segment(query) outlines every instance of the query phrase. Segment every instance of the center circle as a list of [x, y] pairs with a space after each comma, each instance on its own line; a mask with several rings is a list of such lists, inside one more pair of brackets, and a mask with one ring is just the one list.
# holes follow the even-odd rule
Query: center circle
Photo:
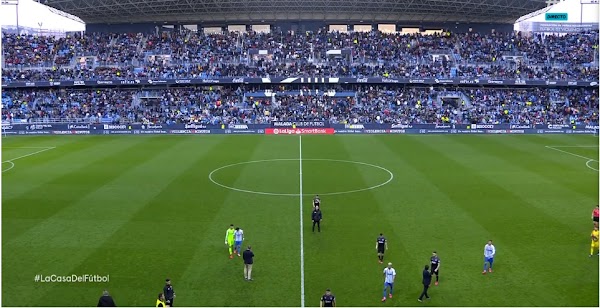
[[[311, 162], [316, 161], [332, 163], [340, 163], [351, 164], [373, 168], [384, 172], [389, 176], [386, 180], [374, 185], [366, 187], [341, 191], [326, 192], [303, 192], [302, 195], [320, 195], [321, 196], [347, 194], [365, 191], [375, 189], [383, 186], [391, 182], [395, 175], [389, 170], [380, 166], [368, 163], [348, 160], [328, 159], [302, 159], [302, 162]], [[216, 180], [215, 179], [215, 174], [222, 170], [238, 166], [253, 164], [293, 161], [300, 163], [300, 158], [294, 159], [278, 159], [258, 160], [242, 162], [226, 165], [213, 170], [209, 173], [208, 177], [211, 182], [218, 186], [231, 190], [245, 193], [274, 196], [284, 196], [297, 197], [301, 196], [301, 193], [284, 193], [260, 191], [239, 188], [224, 184]], [[299, 180], [300, 176], [299, 171], [299, 165], [295, 167], [295, 174], [289, 174], [286, 176], [295, 176]], [[323, 172], [328, 172], [328, 170], [323, 170]]]

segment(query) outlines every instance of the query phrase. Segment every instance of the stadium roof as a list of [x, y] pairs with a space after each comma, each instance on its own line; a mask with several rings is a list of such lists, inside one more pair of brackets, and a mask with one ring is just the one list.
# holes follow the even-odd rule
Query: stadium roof
[[546, 6], [546, 0], [46, 0], [45, 4], [79, 17], [87, 23], [127, 23], [160, 22], [191, 24], [199, 23], [204, 24], [247, 21], [256, 23], [289, 20], [318, 20], [348, 22], [480, 22], [493, 23], [513, 23], [521, 16], [542, 8]]

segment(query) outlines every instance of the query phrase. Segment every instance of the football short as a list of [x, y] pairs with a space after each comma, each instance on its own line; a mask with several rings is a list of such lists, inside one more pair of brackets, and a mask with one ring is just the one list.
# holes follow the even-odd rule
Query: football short
[[234, 241], [229, 241], [227, 242], [228, 246], [233, 246], [234, 245]]
[[382, 254], [385, 253], [385, 246], [383, 245], [378, 245], [377, 251]]
[[439, 271], [437, 266], [432, 266], [431, 268], [431, 272], [432, 276], [434, 274], [439, 274]]
[[600, 242], [596, 242], [592, 241], [591, 244], [592, 247], [595, 248], [599, 248], [600, 244], [599, 246]]
[[599, 217], [593, 217], [593, 221], [595, 222], [599, 222]]
[[488, 257], [484, 258], [485, 260], [485, 262], [490, 263], [492, 263], [494, 260], [493, 256], [492, 258], [486, 258]]
[[235, 246], [241, 246], [242, 245], [242, 241], [235, 241]]

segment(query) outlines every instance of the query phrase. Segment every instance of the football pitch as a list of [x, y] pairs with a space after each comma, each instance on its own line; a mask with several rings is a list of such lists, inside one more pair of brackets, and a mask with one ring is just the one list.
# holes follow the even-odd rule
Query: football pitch
[[[119, 306], [153, 306], [166, 278], [171, 278], [177, 295], [174, 306], [310, 306], [317, 306], [325, 289], [331, 288], [339, 306], [599, 306], [599, 261], [596, 255], [590, 258], [591, 211], [598, 202], [598, 137], [568, 135], [368, 136], [226, 136], [136, 136], [10, 137], [2, 139], [2, 306], [95, 306], [103, 290], [107, 288]], [[241, 258], [230, 259], [223, 239], [230, 223], [241, 227], [256, 256], [251, 283], [244, 280]], [[384, 265], [378, 263], [374, 240], [383, 232], [390, 244], [384, 262], [392, 262], [397, 274], [393, 298], [381, 304]], [[422, 288], [420, 275], [434, 249], [441, 258], [440, 285], [430, 287], [431, 301], [416, 302]], [[108, 282], [35, 282], [50, 277], [85, 274], [107, 276]], [[493, 273], [482, 275], [483, 249], [488, 238], [493, 240], [497, 250]], [[321, 195], [323, 216], [321, 233], [312, 233], [310, 216], [314, 194]]]

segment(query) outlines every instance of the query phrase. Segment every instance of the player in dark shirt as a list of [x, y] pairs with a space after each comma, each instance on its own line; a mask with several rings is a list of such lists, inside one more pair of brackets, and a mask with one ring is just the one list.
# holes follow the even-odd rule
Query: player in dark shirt
[[379, 237], [378, 237], [376, 242], [376, 246], [379, 262], [381, 264], [383, 263], [385, 250], [387, 250], [387, 241], [385, 237], [384, 238], [383, 233], [380, 233]]
[[320, 303], [320, 307], [336, 307], [336, 305], [335, 296], [331, 293], [330, 289], [327, 289], [325, 293], [322, 297]]
[[430, 298], [427, 292], [430, 284], [431, 282], [431, 274], [429, 271], [429, 265], [425, 265], [425, 267], [423, 271], [423, 277], [422, 282], [423, 286], [423, 290], [419, 298], [418, 299], [419, 302], [422, 302], [424, 296], [427, 300]]
[[319, 206], [316, 206], [311, 215], [311, 218], [313, 222], [312, 230], [314, 233], [315, 229], [315, 225], [318, 226], [318, 232], [320, 232], [320, 222], [322, 219], [322, 214], [320, 210]]
[[439, 283], [439, 269], [441, 265], [440, 264], [440, 260], [436, 252], [437, 251], [433, 251], [431, 259], [431, 273], [432, 277], [434, 274], [436, 278], [435, 285], [437, 286]]
[[320, 197], [317, 195], [316, 195], [313, 200], [313, 211], [317, 206], [320, 207]]
[[171, 280], [167, 278], [166, 281], [166, 283], [163, 289], [164, 297], [165, 295], [166, 304], [170, 306], [170, 307], [174, 307], [174, 303], [175, 293], [172, 285], [171, 284]]

